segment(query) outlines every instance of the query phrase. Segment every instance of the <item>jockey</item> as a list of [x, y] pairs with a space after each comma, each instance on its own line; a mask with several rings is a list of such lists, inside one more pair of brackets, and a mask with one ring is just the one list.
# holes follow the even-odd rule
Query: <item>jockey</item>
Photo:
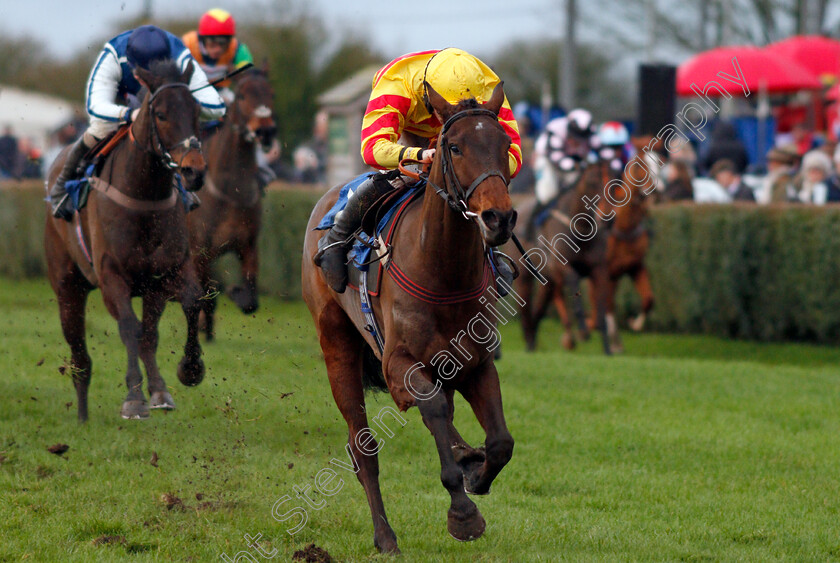
[[[193, 57], [199, 64], [211, 82], [221, 79], [231, 72], [249, 63], [253, 64], [253, 57], [248, 47], [236, 38], [236, 24], [232, 15], [224, 10], [216, 8], [210, 10], [201, 16], [197, 29], [186, 33], [182, 39]], [[257, 183], [261, 191], [272, 181], [276, 179], [276, 175], [269, 165], [270, 161], [279, 157], [280, 149], [279, 142], [275, 139], [267, 154], [257, 149], [256, 156], [258, 164]], [[225, 79], [213, 85], [227, 105], [233, 104], [235, 93], [230, 89], [231, 79]], [[217, 124], [207, 124], [211, 128]]]
[[535, 190], [537, 201], [526, 230], [526, 239], [532, 240], [535, 227], [534, 222], [547, 206], [559, 196], [575, 186], [594, 148], [598, 146], [591, 114], [585, 109], [574, 109], [565, 116], [551, 120], [536, 140], [534, 154], [534, 168], [536, 179]]
[[599, 153], [599, 157], [605, 160], [609, 160], [611, 169], [617, 173], [621, 172], [629, 160], [628, 144], [630, 140], [628, 129], [621, 123], [616, 121], [604, 122], [599, 126], [597, 135], [600, 146]]
[[[197, 29], [186, 33], [182, 38], [193, 57], [199, 64], [210, 82], [223, 78], [226, 74], [247, 63], [253, 63], [253, 57], [247, 46], [235, 37], [235, 21], [231, 14], [221, 9], [212, 9], [201, 16]], [[230, 104], [233, 100], [233, 94], [229, 87], [231, 82], [229, 78], [214, 85], [226, 103]]]
[[[407, 54], [391, 61], [376, 73], [373, 80], [372, 91], [362, 123], [361, 140], [361, 154], [366, 164], [381, 170], [394, 170], [402, 160], [431, 161], [435, 148], [428, 148], [430, 140], [438, 135], [442, 127], [441, 117], [433, 110], [428, 100], [424, 83], [428, 84], [445, 99], [453, 104], [464, 98], [474, 98], [481, 103], [487, 103], [500, 79], [487, 65], [467, 52], [453, 48]], [[326, 281], [335, 292], [343, 293], [347, 282], [346, 251], [355, 231], [360, 227], [363, 216], [369, 205], [394, 187], [388, 180], [393, 174], [375, 174], [359, 186], [349, 198], [347, 205], [336, 217], [334, 226], [320, 241], [320, 251], [315, 257], [315, 264], [321, 267]], [[506, 99], [499, 113], [499, 121], [512, 140], [508, 157], [511, 178], [521, 169], [521, 142], [517, 124], [509, 104]]]
[[[139, 82], [133, 70], [136, 66], [147, 70], [153, 61], [172, 59], [184, 71], [193, 59], [178, 37], [155, 26], [147, 25], [124, 32], [107, 42], [99, 55], [87, 82], [86, 97], [86, 109], [89, 116], [89, 127], [84, 133], [70, 148], [64, 165], [49, 195], [54, 216], [70, 221], [74, 213], [73, 204], [65, 189], [65, 183], [76, 175], [76, 170], [85, 154], [100, 140], [136, 118], [140, 108], [132, 108], [143, 85]], [[218, 119], [225, 114], [225, 105], [214, 89], [207, 87], [208, 81], [203, 71], [199, 67], [194, 67], [189, 86], [200, 106], [202, 119]], [[125, 101], [125, 106], [116, 101]]]

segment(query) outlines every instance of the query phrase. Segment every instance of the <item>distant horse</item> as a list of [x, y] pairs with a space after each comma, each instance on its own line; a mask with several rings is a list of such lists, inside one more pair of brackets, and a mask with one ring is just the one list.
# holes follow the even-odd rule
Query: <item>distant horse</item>
[[[62, 329], [72, 353], [70, 371], [77, 394], [79, 421], [88, 420], [87, 398], [92, 366], [85, 342], [85, 306], [89, 292], [99, 286], [108, 312], [116, 319], [128, 357], [126, 380], [128, 394], [120, 410], [123, 418], [140, 419], [149, 417], [149, 408], [173, 409], [175, 405], [158, 368], [155, 356], [158, 343], [158, 322], [169, 299], [178, 298], [187, 317], [187, 342], [178, 369], [178, 378], [184, 385], [197, 385], [205, 374], [198, 337], [199, 300], [201, 292], [190, 257], [184, 206], [174, 186], [176, 168], [190, 189], [201, 187], [205, 166], [197, 137], [199, 107], [188, 87], [194, 66], [182, 73], [172, 61], [153, 65], [151, 70], [135, 69], [151, 94], [146, 94], [138, 116], [129, 129], [130, 142], [123, 141], [109, 153], [98, 176], [91, 179], [93, 188], [86, 207], [76, 214], [72, 223], [53, 218], [47, 205], [45, 244], [49, 280], [57, 297]], [[150, 402], [145, 401], [138, 358], [145, 364]], [[67, 154], [62, 154], [52, 166], [48, 182], [54, 182]], [[143, 297], [142, 323], [135, 315], [130, 298]]]
[[258, 308], [257, 284], [258, 260], [257, 241], [261, 225], [262, 203], [256, 178], [257, 168], [255, 149], [257, 144], [265, 151], [270, 149], [276, 133], [276, 126], [272, 113], [273, 91], [264, 71], [250, 70], [236, 80], [235, 98], [227, 113], [224, 126], [207, 140], [205, 152], [208, 163], [208, 172], [200, 207], [188, 215], [191, 249], [199, 280], [206, 296], [201, 300], [204, 317], [204, 329], [209, 341], [214, 338], [214, 314], [218, 289], [211, 277], [212, 263], [223, 254], [233, 251], [240, 261], [243, 285], [231, 287], [228, 294], [244, 313], [251, 313]]
[[[613, 184], [613, 201], [623, 204], [610, 206], [615, 215], [611, 222], [607, 244], [607, 260], [609, 272], [609, 297], [607, 303], [607, 315], [615, 315], [615, 297], [619, 281], [625, 275], [630, 275], [641, 301], [641, 313], [629, 322], [630, 329], [638, 332], [642, 330], [647, 316], [654, 306], [654, 298], [645, 261], [649, 246], [650, 236], [646, 223], [652, 199], [658, 186], [659, 163], [658, 158], [642, 152], [649, 139], [633, 139], [638, 152], [622, 170], [620, 176], [621, 182]], [[590, 291], [593, 302], [589, 323], [590, 328], [596, 325], [595, 291]], [[616, 343], [620, 351], [620, 342]]]
[[[607, 214], [602, 191], [611, 178], [608, 161], [600, 160], [586, 166], [574, 188], [562, 194], [555, 205], [548, 212], [546, 220], [536, 232], [537, 241], [527, 241], [528, 246], [541, 248], [548, 264], [541, 272], [545, 280], [538, 280], [527, 268], [517, 280], [515, 287], [525, 304], [520, 307], [521, 324], [527, 348], [533, 351], [536, 347], [537, 328], [551, 304], [555, 305], [565, 330], [562, 341], [564, 348], [573, 349], [576, 344], [566, 298], [566, 289], [575, 292], [575, 312], [583, 338], [589, 337], [582, 304], [578, 290], [580, 280], [587, 277], [591, 280], [597, 318], [596, 326], [602, 334], [604, 351], [610, 354], [618, 336], [614, 321], [608, 314], [609, 280], [607, 261], [607, 228], [602, 217]], [[533, 202], [520, 207], [523, 216], [530, 216]], [[527, 227], [522, 225], [520, 238]], [[598, 213], [592, 201], [597, 201]], [[534, 288], [535, 278], [540, 284]]]
[[[471, 98], [452, 106], [428, 86], [430, 102], [444, 120], [421, 204], [408, 207], [397, 226], [378, 297], [372, 299], [372, 308], [384, 332], [384, 350], [381, 355], [361, 310], [358, 293], [352, 290], [338, 295], [329, 289], [313, 260], [321, 234], [313, 229], [336, 202], [340, 187], [334, 187], [317, 204], [309, 220], [304, 246], [302, 270], [303, 295], [315, 322], [334, 398], [349, 427], [348, 449], [367, 497], [373, 518], [375, 547], [384, 552], [398, 552], [396, 537], [386, 516], [379, 486], [376, 444], [368, 427], [363, 386], [363, 358], [375, 350], [390, 394], [401, 411], [416, 405], [435, 440], [441, 464], [441, 481], [452, 498], [447, 521], [448, 532], [458, 540], [474, 540], [483, 534], [486, 522], [466, 493], [487, 494], [494, 479], [511, 458], [514, 443], [504, 420], [498, 376], [493, 360], [493, 347], [465, 335], [476, 332], [477, 321], [487, 318], [486, 306], [495, 302], [485, 247], [502, 245], [509, 239], [516, 217], [508, 192], [510, 139], [497, 119], [505, 96], [500, 83], [484, 107]], [[469, 447], [453, 425], [455, 390], [465, 396], [487, 436], [484, 450]], [[483, 330], [489, 335], [494, 331], [492, 319]]]

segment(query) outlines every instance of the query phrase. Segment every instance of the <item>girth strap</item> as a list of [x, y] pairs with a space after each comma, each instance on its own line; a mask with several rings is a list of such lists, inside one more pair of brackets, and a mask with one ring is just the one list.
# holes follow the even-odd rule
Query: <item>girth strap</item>
[[147, 212], [152, 211], [162, 211], [172, 208], [177, 202], [177, 194], [175, 190], [171, 190], [170, 197], [160, 200], [143, 200], [131, 197], [122, 192], [98, 177], [90, 177], [90, 185], [97, 191], [101, 193], [119, 205], [128, 209]]

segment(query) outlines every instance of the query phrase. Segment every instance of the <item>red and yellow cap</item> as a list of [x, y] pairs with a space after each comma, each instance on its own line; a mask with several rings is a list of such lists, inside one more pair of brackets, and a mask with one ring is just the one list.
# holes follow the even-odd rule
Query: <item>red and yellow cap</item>
[[231, 14], [224, 10], [216, 8], [208, 11], [199, 19], [198, 32], [198, 36], [235, 36], [235, 21]]

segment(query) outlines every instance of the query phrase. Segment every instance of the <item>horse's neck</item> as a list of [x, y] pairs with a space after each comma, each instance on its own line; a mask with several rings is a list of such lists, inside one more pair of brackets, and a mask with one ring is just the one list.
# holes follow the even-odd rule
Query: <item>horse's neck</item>
[[[429, 288], [444, 291], [461, 289], [473, 287], [480, 282], [484, 273], [484, 244], [476, 224], [451, 208], [435, 191], [431, 184], [427, 184], [419, 219], [412, 225], [413, 233], [403, 234], [404, 240], [414, 241], [411, 253], [414, 259], [411, 263], [419, 265], [416, 272], [412, 267], [410, 274], [419, 277]], [[442, 187], [444, 183], [443, 178], [433, 177], [429, 180]]]
[[106, 162], [103, 171], [103, 176], [108, 175], [104, 179], [125, 194], [138, 199], [153, 200], [163, 199], [169, 196], [173, 188], [174, 176], [174, 171], [162, 163], [161, 157], [141, 147], [151, 147], [148, 138], [139, 138], [134, 142], [127, 140], [121, 144], [111, 153], [110, 162]]
[[218, 187], [223, 190], [228, 183], [226, 177], [227, 175], [236, 185], [237, 190], [241, 190], [244, 184], [242, 180], [246, 178], [253, 177], [256, 172], [257, 166], [255, 151], [255, 143], [246, 141], [238, 131], [232, 120], [225, 123], [215, 138], [211, 156], [208, 160], [210, 161], [210, 171], [214, 178], [222, 180]]

